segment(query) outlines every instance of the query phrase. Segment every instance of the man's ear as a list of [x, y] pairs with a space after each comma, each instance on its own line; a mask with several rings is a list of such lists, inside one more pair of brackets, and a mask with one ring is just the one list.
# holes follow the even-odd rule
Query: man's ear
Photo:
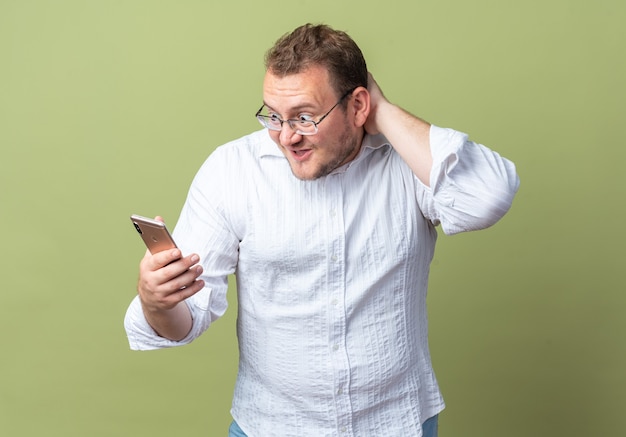
[[365, 123], [369, 114], [370, 110], [370, 97], [369, 93], [365, 87], [357, 87], [353, 92], [352, 96], [353, 96], [351, 108], [352, 108], [354, 118], [354, 122], [356, 127], [362, 127]]

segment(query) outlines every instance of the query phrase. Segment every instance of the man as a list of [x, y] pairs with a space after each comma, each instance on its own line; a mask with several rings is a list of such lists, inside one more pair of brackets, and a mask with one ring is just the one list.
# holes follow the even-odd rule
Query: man
[[368, 70], [360, 50], [348, 35], [325, 26], [304, 25], [281, 38], [267, 54], [262, 106], [256, 116], [265, 128], [218, 148], [205, 162], [193, 182], [173, 235], [180, 249], [145, 255], [140, 265], [138, 293], [124, 320], [132, 349], [151, 349], [190, 343], [226, 311], [227, 274], [236, 274], [239, 303], [238, 324], [240, 362], [233, 402], [230, 436], [436, 436], [438, 414], [445, 407], [431, 365], [427, 339], [426, 293], [429, 267], [434, 251], [437, 224], [448, 234], [484, 228], [497, 222], [509, 208], [519, 183], [513, 164], [458, 132], [433, 126], [388, 102]]

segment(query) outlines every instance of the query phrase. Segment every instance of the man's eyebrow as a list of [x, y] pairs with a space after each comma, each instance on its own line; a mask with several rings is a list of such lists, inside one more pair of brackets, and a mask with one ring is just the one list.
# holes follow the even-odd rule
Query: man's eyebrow
[[[314, 111], [315, 109], [313, 105], [308, 103], [304, 103], [306, 104], [301, 104], [289, 109], [290, 113], [295, 113], [306, 110]], [[263, 101], [263, 103], [266, 108], [267, 109], [271, 111], [277, 112], [274, 108], [270, 106], [267, 102]]]

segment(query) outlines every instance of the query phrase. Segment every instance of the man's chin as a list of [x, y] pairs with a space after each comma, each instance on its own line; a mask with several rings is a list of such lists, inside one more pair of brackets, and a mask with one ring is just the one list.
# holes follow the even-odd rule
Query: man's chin
[[293, 167], [291, 167], [293, 175], [298, 179], [302, 181], [310, 181], [318, 179], [322, 177], [315, 174], [308, 174], [300, 172], [295, 171]]
[[290, 167], [293, 174], [297, 179], [304, 181], [310, 181], [315, 180], [327, 175], [323, 168], [308, 168], [312, 166], [307, 165], [303, 165], [299, 163], [294, 163], [290, 162]]

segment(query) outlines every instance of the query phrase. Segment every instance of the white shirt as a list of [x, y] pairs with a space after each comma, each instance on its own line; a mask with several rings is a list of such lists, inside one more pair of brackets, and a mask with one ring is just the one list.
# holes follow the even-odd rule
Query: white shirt
[[187, 338], [178, 343], [159, 337], [146, 322], [137, 298], [127, 312], [125, 324], [131, 348], [141, 350], [183, 345], [195, 339], [226, 311], [227, 274], [236, 273], [239, 304], [237, 331], [240, 344], [240, 363], [231, 413], [247, 436], [421, 436], [421, 423], [445, 407], [431, 364], [428, 345], [426, 298], [429, 267], [433, 255], [438, 223], [447, 234], [484, 228], [496, 222], [509, 208], [519, 183], [513, 164], [492, 151], [467, 139], [463, 133], [432, 126], [430, 136], [434, 164], [429, 188], [422, 184], [383, 136], [366, 136], [360, 154], [351, 162], [318, 180], [302, 181], [294, 177], [285, 158], [264, 129], [220, 147], [206, 161], [194, 179], [173, 236], [184, 254], [199, 253], [204, 270], [205, 289], [186, 301], [193, 315], [193, 327]]

